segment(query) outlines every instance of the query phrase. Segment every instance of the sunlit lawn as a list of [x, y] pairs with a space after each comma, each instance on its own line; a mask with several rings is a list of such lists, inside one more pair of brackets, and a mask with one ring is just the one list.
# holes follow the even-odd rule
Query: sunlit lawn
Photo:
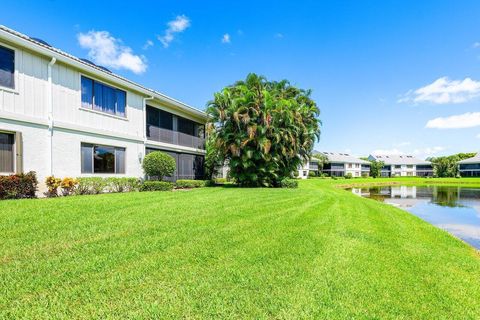
[[480, 257], [474, 249], [407, 212], [367, 199], [361, 198], [333, 186], [347, 180], [303, 180], [299, 189], [206, 188], [183, 192], [137, 193], [0, 202], [0, 318], [251, 318], [309, 318], [342, 319], [358, 318], [453, 319], [480, 318]]

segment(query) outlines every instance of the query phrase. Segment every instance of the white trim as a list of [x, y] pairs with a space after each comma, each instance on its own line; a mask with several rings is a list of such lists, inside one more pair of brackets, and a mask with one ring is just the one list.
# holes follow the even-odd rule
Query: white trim
[[11, 172], [0, 172], [0, 175], [9, 175], [16, 174], [17, 172], [17, 142], [16, 140], [17, 136], [15, 131], [8, 130], [4, 130], [0, 129], [0, 133], [9, 134], [9, 135], [13, 135], [13, 157], [12, 161], [13, 165], [13, 171]]
[[19, 69], [18, 64], [20, 56], [20, 54], [19, 49], [4, 43], [0, 41], [0, 46], [2, 46], [13, 51], [14, 51], [14, 88], [5, 87], [0, 85], [0, 91], [4, 91], [13, 93], [18, 95], [19, 93], [18, 86], [19, 88]]
[[[86, 74], [79, 72], [79, 81], [80, 103], [80, 109], [82, 110], [89, 111], [93, 112], [97, 114], [112, 116], [114, 118], [122, 120], [128, 120], [128, 111], [127, 113], [128, 105], [128, 90], [124, 88], [119, 87], [106, 81], [102, 80], [98, 80], [95, 78]], [[92, 95], [92, 109], [82, 107], [82, 86], [81, 79], [82, 81], [82, 76], [88, 79], [92, 80], [92, 89], [94, 94], [94, 89], [95, 81], [105, 86], [118, 90], [125, 92], [125, 116], [120, 116], [116, 114], [109, 114], [109, 113], [93, 109], [95, 102], [95, 97], [96, 96]]]
[[150, 147], [155, 148], [159, 148], [166, 149], [172, 151], [181, 152], [194, 153], [192, 154], [204, 155], [206, 154], [206, 150], [199, 149], [181, 146], [179, 145], [172, 144], [160, 142], [148, 140], [145, 144], [146, 148]]
[[124, 121], [128, 121], [130, 120], [126, 117], [119, 116], [96, 110], [90, 109], [85, 108], [80, 106], [78, 109], [82, 111], [84, 111], [100, 115], [109, 117], [120, 120]]

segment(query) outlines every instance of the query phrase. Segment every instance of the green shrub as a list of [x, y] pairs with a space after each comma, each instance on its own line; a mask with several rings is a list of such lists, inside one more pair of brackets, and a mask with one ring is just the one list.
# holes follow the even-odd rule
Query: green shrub
[[145, 181], [141, 184], [140, 189], [140, 191], [171, 191], [173, 188], [173, 183], [164, 181]]
[[366, 172], [363, 172], [362, 175], [363, 178], [368, 178], [369, 176], [370, 175]]
[[146, 155], [143, 161], [143, 165], [142, 165], [146, 175], [158, 180], [162, 180], [166, 176], [172, 176], [176, 168], [176, 163], [174, 158], [167, 154], [159, 151], [155, 151], [150, 153]]
[[345, 174], [344, 178], [347, 179], [352, 179], [353, 175], [352, 177], [352, 173], [348, 172], [350, 173]]
[[25, 174], [15, 174], [7, 176], [0, 176], [0, 200], [7, 199], [12, 199], [35, 198], [36, 194], [38, 183], [35, 172], [32, 171]]
[[111, 177], [106, 179], [106, 183], [109, 191], [117, 193], [138, 191], [140, 184], [140, 182], [138, 178], [126, 177]]
[[182, 188], [194, 188], [205, 187], [206, 185], [206, 181], [204, 180], [188, 180], [185, 179], [181, 180], [177, 180], [176, 183], [176, 187], [181, 189]]
[[315, 171], [309, 171], [308, 173], [308, 177], [311, 178], [318, 176], [317, 175]]
[[84, 177], [76, 179], [78, 180], [78, 184], [74, 192], [77, 195], [98, 194], [103, 193], [107, 184], [105, 179], [100, 177]]
[[228, 182], [228, 179], [226, 178], [215, 178], [214, 180], [215, 184], [224, 184]]
[[298, 181], [296, 179], [292, 179], [286, 178], [281, 181], [281, 188], [298, 188]]

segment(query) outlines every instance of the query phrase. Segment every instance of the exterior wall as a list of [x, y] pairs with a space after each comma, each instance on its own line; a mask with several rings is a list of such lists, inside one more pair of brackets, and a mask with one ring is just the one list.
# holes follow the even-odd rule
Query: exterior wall
[[[107, 177], [136, 177], [140, 178], [144, 176], [141, 164], [145, 153], [144, 145], [142, 141], [134, 141], [122, 139], [117, 139], [113, 137], [103, 136], [92, 134], [86, 134], [68, 130], [55, 130], [53, 136], [53, 175], [60, 177], [70, 176], [77, 177], [88, 177], [92, 176]], [[81, 174], [81, 142], [103, 145], [119, 147], [125, 148], [125, 174]]]
[[43, 181], [48, 174], [49, 170], [49, 154], [44, 151], [48, 149], [49, 142], [48, 129], [46, 125], [31, 124], [23, 122], [13, 121], [0, 118], [0, 130], [14, 132], [22, 132], [23, 156], [23, 172], [36, 171], [38, 176], [38, 181]]
[[351, 174], [353, 178], [354, 177], [361, 177], [361, 164], [357, 163], [345, 163], [345, 174]]
[[[106, 80], [110, 76], [95, 76], [71, 66], [57, 61], [51, 68], [51, 87], [48, 81], [48, 66], [50, 59], [22, 47], [11, 45], [0, 39], [0, 45], [15, 50], [15, 89], [0, 88], [0, 131], [22, 132], [23, 172], [36, 171], [42, 191], [44, 179], [52, 173], [59, 177], [102, 176], [116, 176], [143, 177], [141, 162], [145, 154], [145, 123], [144, 100], [148, 95]], [[81, 79], [82, 75], [116, 88], [126, 91], [126, 118], [87, 109], [81, 107]], [[81, 174], [81, 142], [125, 148], [125, 174]], [[170, 102], [161, 103], [154, 100], [150, 104], [164, 107], [168, 111], [200, 123], [205, 123], [205, 119], [198, 116], [189, 116], [190, 112], [175, 106], [168, 107]], [[183, 147], [178, 145], [164, 145], [160, 143], [152, 142], [155, 146], [177, 151], [183, 151], [195, 154], [205, 154], [204, 150]], [[53, 125], [52, 147], [50, 150], [49, 107], [48, 93], [51, 88]], [[49, 159], [52, 159], [52, 172]]]
[[309, 168], [309, 161], [305, 161], [301, 167], [299, 167], [298, 172], [298, 178], [301, 179], [306, 179], [308, 178]]

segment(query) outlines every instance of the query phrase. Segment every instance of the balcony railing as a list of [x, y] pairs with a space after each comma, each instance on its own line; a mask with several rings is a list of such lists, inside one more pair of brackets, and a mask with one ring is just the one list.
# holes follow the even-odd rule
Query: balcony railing
[[163, 142], [188, 147], [199, 149], [205, 149], [205, 139], [179, 132], [150, 125], [147, 125], [147, 139], [159, 142]]

